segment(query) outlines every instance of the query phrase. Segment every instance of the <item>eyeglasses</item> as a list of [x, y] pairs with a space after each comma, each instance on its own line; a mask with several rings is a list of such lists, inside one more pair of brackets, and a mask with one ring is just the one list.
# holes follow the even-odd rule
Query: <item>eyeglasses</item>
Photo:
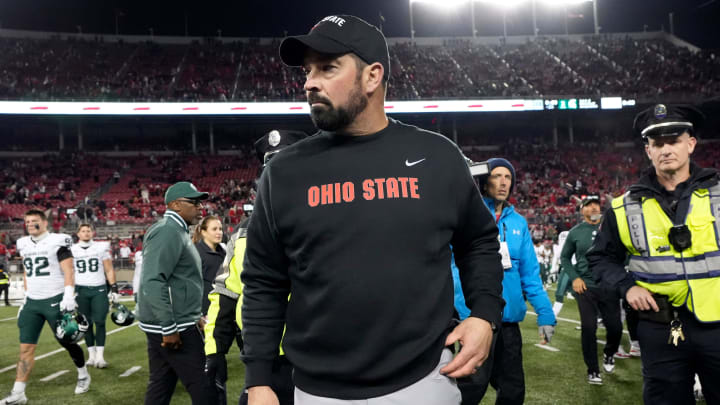
[[183, 202], [191, 204], [195, 206], [201, 206], [202, 204], [202, 202], [198, 200], [180, 199], [179, 199], [175, 201], [178, 201]]

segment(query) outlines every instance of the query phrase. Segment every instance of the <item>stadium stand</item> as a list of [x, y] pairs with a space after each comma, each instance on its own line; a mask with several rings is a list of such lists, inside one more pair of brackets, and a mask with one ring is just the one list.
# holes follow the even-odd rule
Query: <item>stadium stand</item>
[[[390, 47], [392, 70], [388, 98], [392, 100], [505, 97], [548, 95], [566, 95], [589, 96], [622, 94], [639, 98], [674, 95], [717, 96], [720, 91], [720, 61], [715, 50], [699, 50], [670, 36], [659, 33], [655, 36], [621, 35], [550, 37], [527, 38], [523, 41], [498, 41], [445, 40], [428, 43], [393, 40]], [[101, 38], [93, 40], [55, 35], [46, 39], [0, 38], [0, 49], [7, 57], [0, 61], [0, 98], [43, 100], [166, 101], [289, 101], [304, 100], [301, 69], [284, 67], [277, 54], [277, 41], [243, 40], [221, 42], [215, 39], [189, 40], [184, 43], [106, 41]], [[438, 66], [443, 68], [443, 75], [437, 75]]]

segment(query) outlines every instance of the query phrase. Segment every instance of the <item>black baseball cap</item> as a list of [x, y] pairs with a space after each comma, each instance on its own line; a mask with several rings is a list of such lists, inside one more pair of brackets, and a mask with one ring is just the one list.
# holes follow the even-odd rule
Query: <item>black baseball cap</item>
[[389, 54], [386, 39], [378, 28], [360, 18], [350, 15], [332, 15], [324, 18], [314, 25], [308, 34], [288, 37], [282, 41], [279, 51], [281, 59], [287, 66], [302, 66], [307, 48], [309, 48], [323, 54], [338, 54], [353, 53], [365, 62], [369, 64], [380, 62], [384, 68], [384, 79], [388, 80], [390, 76]]
[[633, 126], [635, 131], [639, 132], [645, 141], [648, 137], [665, 136], [678, 136], [686, 132], [694, 135], [698, 128], [702, 123], [704, 119], [703, 113], [695, 107], [688, 105], [670, 105], [658, 104], [639, 113], [635, 118]]

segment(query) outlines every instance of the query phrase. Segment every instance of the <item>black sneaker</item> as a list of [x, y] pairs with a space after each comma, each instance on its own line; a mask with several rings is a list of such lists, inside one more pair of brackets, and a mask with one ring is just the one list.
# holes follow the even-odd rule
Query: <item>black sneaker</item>
[[613, 356], [608, 356], [605, 354], [603, 354], [603, 367], [606, 373], [611, 373], [614, 371], [615, 365], [615, 361]]
[[597, 385], [601, 385], [603, 384], [602, 379], [599, 372], [594, 372], [589, 374], [588, 375], [588, 383], [590, 384]]

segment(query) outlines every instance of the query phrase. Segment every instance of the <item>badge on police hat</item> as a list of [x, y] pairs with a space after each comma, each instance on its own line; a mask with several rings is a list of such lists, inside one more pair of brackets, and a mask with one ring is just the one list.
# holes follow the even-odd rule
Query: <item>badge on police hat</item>
[[275, 147], [279, 145], [281, 141], [281, 136], [278, 130], [273, 130], [269, 132], [268, 137], [268, 142], [270, 146]]
[[662, 104], [659, 104], [654, 107], [654, 115], [656, 119], [662, 119], [666, 118], [667, 114], [667, 110], [666, 106]]

